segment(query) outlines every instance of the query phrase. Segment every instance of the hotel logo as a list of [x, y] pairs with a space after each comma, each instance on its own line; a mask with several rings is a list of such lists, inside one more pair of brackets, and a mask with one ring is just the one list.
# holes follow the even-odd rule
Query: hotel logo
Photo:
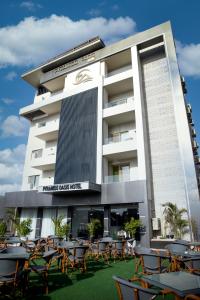
[[77, 85], [78, 85], [82, 83], [84, 83], [88, 81], [92, 81], [93, 78], [92, 77], [90, 74], [91, 71], [88, 69], [84, 69], [79, 72], [77, 74], [75, 78], [75, 82], [72, 84]]

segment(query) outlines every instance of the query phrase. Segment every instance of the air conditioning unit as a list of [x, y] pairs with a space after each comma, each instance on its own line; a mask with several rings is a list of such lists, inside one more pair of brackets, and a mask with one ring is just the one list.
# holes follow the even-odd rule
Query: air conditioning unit
[[152, 218], [152, 227], [153, 231], [157, 231], [161, 229], [161, 225], [160, 218]]

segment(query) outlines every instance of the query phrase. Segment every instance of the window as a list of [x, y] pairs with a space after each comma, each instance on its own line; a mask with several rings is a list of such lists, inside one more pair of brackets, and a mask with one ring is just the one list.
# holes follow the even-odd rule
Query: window
[[43, 127], [47, 126], [46, 125], [46, 121], [42, 121], [38, 123], [38, 128]]
[[28, 182], [30, 186], [31, 191], [33, 189], [34, 189], [38, 188], [39, 184], [39, 175], [32, 175], [34, 176], [29, 176], [28, 178]]
[[112, 173], [114, 181], [121, 181], [119, 182], [129, 181], [130, 179], [130, 164], [122, 164], [118, 165], [113, 165], [112, 168]]
[[136, 204], [135, 207], [130, 208], [128, 207], [111, 207], [111, 226], [120, 227], [118, 228], [123, 228], [124, 224], [129, 221], [130, 221], [131, 217], [133, 217], [136, 219], [140, 218], [139, 217], [138, 212], [138, 208]]
[[40, 149], [36, 149], [38, 150], [33, 150], [32, 153], [31, 157], [32, 159], [36, 159], [42, 157], [42, 151], [44, 150]]

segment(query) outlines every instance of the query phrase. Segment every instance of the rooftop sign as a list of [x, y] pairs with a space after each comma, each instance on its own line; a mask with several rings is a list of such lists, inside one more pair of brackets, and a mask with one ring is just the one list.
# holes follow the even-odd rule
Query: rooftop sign
[[75, 67], [90, 63], [91, 62], [95, 61], [96, 58], [95, 53], [91, 53], [74, 60], [73, 60], [58, 67], [48, 72], [44, 73], [41, 77], [40, 84], [44, 83], [47, 81], [51, 80], [64, 74], [68, 71], [70, 71], [74, 69]]

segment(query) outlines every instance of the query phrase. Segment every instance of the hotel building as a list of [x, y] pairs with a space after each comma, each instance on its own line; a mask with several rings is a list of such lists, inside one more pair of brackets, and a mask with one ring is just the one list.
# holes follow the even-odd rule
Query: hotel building
[[32, 230], [31, 237], [53, 235], [53, 226], [51, 218], [62, 215], [71, 226], [72, 236], [85, 236], [88, 222], [93, 218], [99, 218], [103, 226], [98, 235], [111, 235], [122, 229], [124, 223], [132, 217], [141, 219], [143, 225], [137, 234], [142, 245], [148, 246], [152, 237], [164, 234], [163, 213], [163, 205], [167, 202], [177, 203], [178, 208], [187, 208], [190, 227], [188, 238], [192, 239], [191, 220], [195, 220], [200, 234], [199, 211], [200, 213], [198, 157], [197, 146], [191, 112], [191, 106], [186, 103], [186, 89], [184, 80], [179, 73], [174, 42], [170, 24], [166, 22], [149, 30], [136, 34], [106, 47], [100, 38], [96, 37], [50, 60], [25, 74], [21, 77], [36, 89], [33, 103], [20, 109], [20, 116], [30, 120], [30, 127], [21, 192], [6, 193], [6, 207], [18, 207], [21, 219], [32, 217]]

